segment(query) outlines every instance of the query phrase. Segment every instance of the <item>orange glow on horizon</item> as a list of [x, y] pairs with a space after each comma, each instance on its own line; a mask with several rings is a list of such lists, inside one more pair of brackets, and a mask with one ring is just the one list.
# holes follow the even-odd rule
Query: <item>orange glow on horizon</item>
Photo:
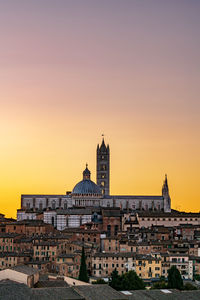
[[82, 179], [82, 172], [87, 161], [91, 172], [92, 181], [96, 181], [96, 145], [101, 142], [101, 133], [105, 132], [105, 142], [110, 144], [111, 158], [111, 194], [152, 195], [160, 195], [165, 173], [168, 177], [172, 208], [188, 211], [200, 211], [199, 196], [200, 143], [199, 134], [200, 130], [199, 73], [199, 55], [200, 43], [199, 34], [200, 20], [199, 15], [200, 1], [185, 1], [182, 6], [178, 0], [162, 3], [153, 0], [142, 4], [138, 1], [105, 1], [86, 1], [60, 1], [59, 4], [33, 1], [17, 3], [4, 1], [0, 5], [0, 34], [1, 38], [0, 59], [1, 72], [0, 77], [0, 167], [0, 189], [1, 213], [5, 213], [8, 217], [16, 217], [16, 211], [20, 206], [20, 194], [65, 194], [67, 190], [72, 190], [76, 183]]

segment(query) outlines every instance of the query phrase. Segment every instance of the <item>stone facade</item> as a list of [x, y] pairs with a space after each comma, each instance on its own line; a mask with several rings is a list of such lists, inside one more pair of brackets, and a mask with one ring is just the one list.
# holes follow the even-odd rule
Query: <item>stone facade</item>
[[101, 188], [102, 194], [103, 195], [109, 195], [110, 193], [110, 152], [109, 145], [106, 146], [104, 140], [104, 138], [100, 147], [98, 143], [97, 150], [97, 185]]
[[[103, 138], [102, 144], [97, 146], [97, 167], [96, 171], [97, 175], [97, 185], [90, 178], [90, 172], [87, 167], [87, 164], [83, 174], [83, 180], [76, 184], [72, 192], [67, 192], [66, 195], [36, 195], [21, 195], [21, 208], [17, 213], [17, 220], [31, 219], [34, 220], [41, 218], [42, 214], [45, 222], [51, 224], [59, 230], [62, 230], [68, 227], [77, 227], [92, 220], [92, 214], [88, 215], [87, 213], [81, 215], [72, 213], [72, 210], [79, 208], [85, 210], [88, 208], [98, 209], [109, 208], [116, 208], [133, 212], [143, 211], [150, 212], [171, 212], [171, 200], [169, 195], [169, 191], [167, 177], [165, 178], [162, 189], [162, 194], [154, 196], [136, 196], [132, 195], [128, 196], [110, 195], [110, 152], [109, 145], [106, 146]], [[71, 211], [71, 216], [68, 212]]]

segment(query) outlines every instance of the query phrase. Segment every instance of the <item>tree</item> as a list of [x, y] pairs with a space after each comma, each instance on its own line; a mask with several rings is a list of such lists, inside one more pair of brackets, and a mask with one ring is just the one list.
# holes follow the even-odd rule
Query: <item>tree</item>
[[177, 266], [172, 266], [168, 271], [168, 287], [174, 289], [172, 288], [179, 289], [183, 289], [183, 281], [181, 275], [179, 271], [176, 267]]
[[185, 284], [183, 288], [185, 290], [197, 290], [197, 287], [193, 285], [193, 284], [188, 282], [188, 283]]
[[86, 265], [86, 261], [84, 247], [82, 247], [81, 265], [80, 268], [79, 275], [78, 279], [85, 282], [88, 282], [89, 280], [87, 269]]
[[113, 288], [117, 290], [132, 290], [145, 289], [145, 285], [142, 279], [138, 277], [135, 271], [130, 271], [126, 273], [119, 276], [117, 270], [113, 271], [111, 275], [111, 279], [109, 285]]
[[153, 284], [151, 288], [152, 289], [167, 289], [168, 286], [167, 285], [165, 282], [166, 281], [161, 280], [159, 281], [158, 281], [154, 283]]
[[195, 280], [200, 281], [200, 275], [199, 274], [195, 274], [194, 277]]
[[96, 279], [98, 280], [92, 282], [92, 284], [107, 284], [107, 282], [105, 282], [105, 280], [101, 278], [100, 279]]
[[145, 289], [145, 285], [142, 279], [138, 277], [138, 276], [135, 271], [132, 270], [126, 273], [121, 276], [122, 282], [123, 290], [134, 290]]
[[117, 270], [115, 269], [111, 274], [111, 279], [110, 277], [109, 285], [116, 290], [121, 290], [121, 280], [119, 275], [118, 274]]

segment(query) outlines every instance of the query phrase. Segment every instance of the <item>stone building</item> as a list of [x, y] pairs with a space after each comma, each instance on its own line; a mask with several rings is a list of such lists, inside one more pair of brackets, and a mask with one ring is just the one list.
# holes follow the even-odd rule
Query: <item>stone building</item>
[[[109, 145], [106, 146], [103, 138], [101, 145], [97, 147], [97, 151], [96, 155], [97, 161], [96, 172], [97, 184], [91, 180], [91, 174], [86, 163], [86, 169], [83, 172], [83, 179], [75, 185], [72, 191], [65, 194], [55, 195], [45, 194], [47, 195], [27, 194], [21, 196], [21, 209], [18, 210], [17, 215], [17, 220], [30, 219], [36, 219], [41, 218], [42, 213], [46, 223], [52, 224], [60, 230], [69, 227], [78, 227], [81, 225], [91, 221], [95, 209], [110, 208], [119, 208], [120, 210], [124, 210], [136, 212], [140, 211], [153, 212], [171, 212], [171, 202], [168, 185], [167, 176], [165, 178], [162, 189], [162, 194], [153, 196], [144, 195], [137, 196], [139, 195], [110, 195], [110, 150]], [[74, 209], [81, 209], [85, 210], [85, 213], [77, 214], [72, 213]], [[93, 209], [89, 216], [87, 212], [88, 209]]]

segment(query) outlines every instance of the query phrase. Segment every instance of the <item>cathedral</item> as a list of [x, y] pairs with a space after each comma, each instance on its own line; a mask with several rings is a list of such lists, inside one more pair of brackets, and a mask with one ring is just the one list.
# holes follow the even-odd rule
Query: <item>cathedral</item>
[[[138, 211], [156, 211], [171, 212], [171, 202], [168, 185], [167, 176], [165, 178], [162, 189], [162, 194], [153, 196], [143, 195], [110, 195], [110, 150], [109, 145], [106, 145], [103, 137], [101, 145], [97, 144], [96, 161], [96, 183], [91, 180], [91, 174], [86, 163], [86, 169], [83, 172], [83, 179], [75, 185], [72, 191], [62, 195], [53, 195], [25, 194], [21, 195], [21, 209], [18, 210], [17, 215], [17, 220], [30, 219], [36, 219], [38, 214], [40, 213], [44, 215], [44, 221], [46, 216], [48, 223], [55, 223], [58, 214], [63, 216], [75, 214], [75, 211], [85, 211], [84, 217], [86, 222], [91, 220], [91, 214], [86, 214], [86, 210], [89, 211], [100, 210], [105, 207], [114, 208], [120, 208], [121, 210]], [[49, 221], [49, 218], [54, 221]]]

